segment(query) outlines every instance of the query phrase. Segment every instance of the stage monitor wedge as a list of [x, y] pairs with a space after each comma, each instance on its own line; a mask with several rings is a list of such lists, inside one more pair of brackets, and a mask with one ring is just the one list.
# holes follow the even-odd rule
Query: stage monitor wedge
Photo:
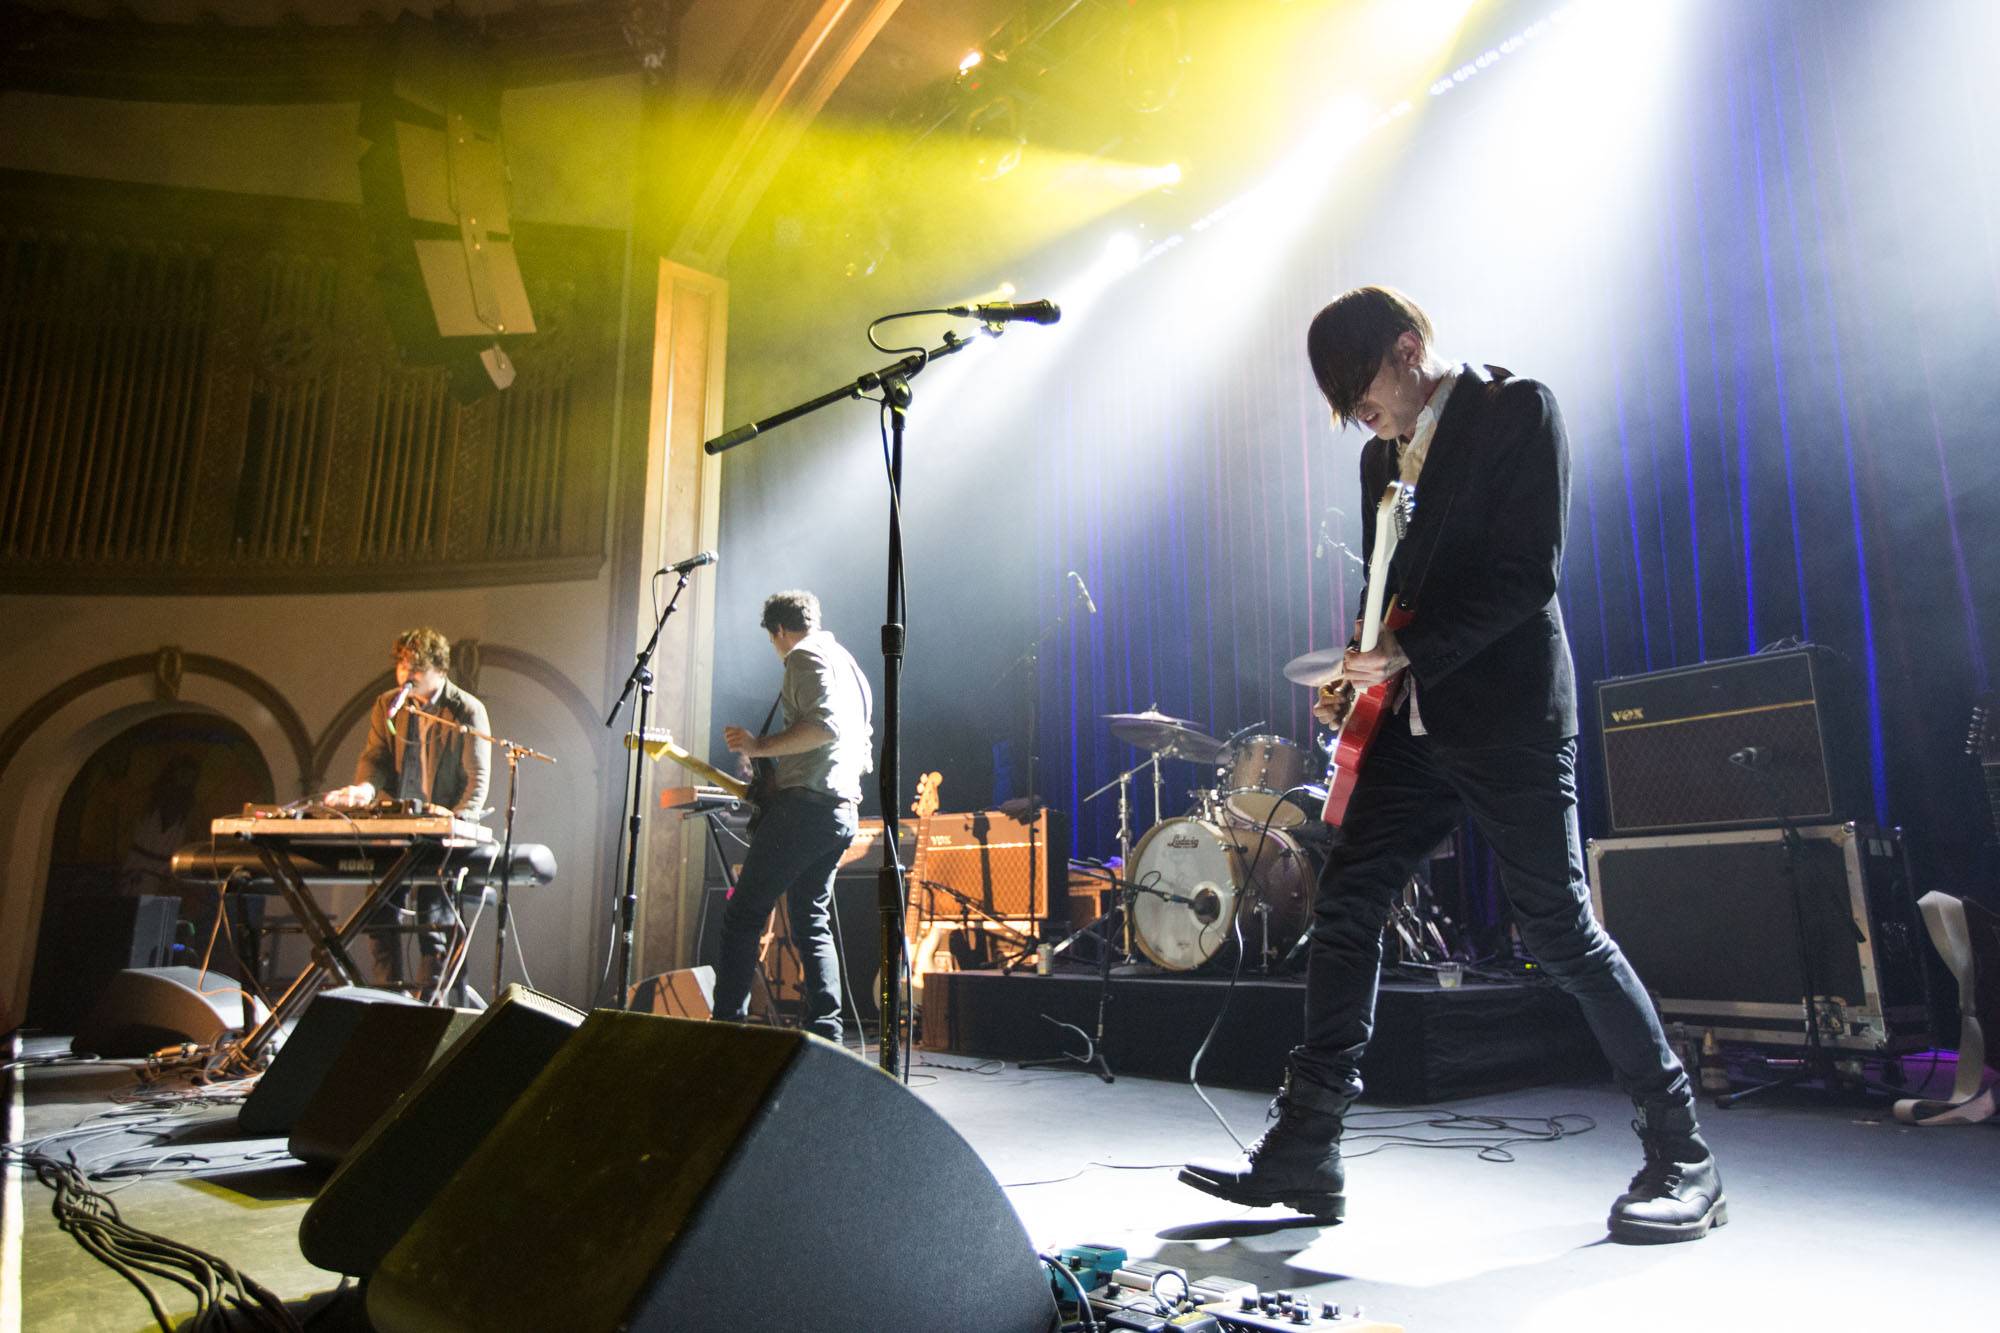
[[372, 1004], [416, 1007], [417, 1002], [399, 993], [366, 987], [343, 986], [321, 992], [311, 1000], [242, 1105], [238, 1115], [238, 1126], [247, 1136], [287, 1136], [318, 1091], [367, 1010]]
[[300, 1225], [300, 1250], [316, 1267], [368, 1278], [435, 1195], [460, 1168], [584, 1021], [583, 1012], [519, 985], [511, 985], [359, 1140], [320, 1192]]
[[252, 1000], [233, 977], [183, 966], [127, 969], [117, 972], [78, 1028], [72, 1043], [72, 1051], [109, 1058], [138, 1057], [174, 1045], [212, 1046], [235, 1028], [253, 1026], [269, 1013], [261, 1002]]
[[331, 1169], [341, 1163], [398, 1099], [476, 1021], [477, 1011], [419, 1005], [376, 1004], [365, 1007], [310, 1099], [299, 1112], [287, 1138], [290, 1152], [301, 1160]]
[[1049, 1286], [1019, 1219], [986, 1167], [934, 1111], [898, 1082], [838, 1047], [801, 1033], [601, 1010], [590, 1017], [390, 1252], [368, 1285], [367, 1316], [380, 1333], [453, 1328], [560, 1328], [573, 1333], [671, 1329], [679, 1333], [736, 1333], [749, 1329], [977, 1329], [984, 1333], [1051, 1333], [1058, 1323]]

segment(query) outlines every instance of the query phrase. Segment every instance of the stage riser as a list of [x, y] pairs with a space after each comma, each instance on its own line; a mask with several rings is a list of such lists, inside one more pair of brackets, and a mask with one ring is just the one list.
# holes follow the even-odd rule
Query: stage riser
[[[1575, 1002], [1551, 987], [1473, 983], [1454, 989], [1384, 983], [1377, 1005], [1377, 1031], [1361, 1069], [1370, 1101], [1409, 1103], [1461, 1098], [1550, 1082], [1606, 1079], [1610, 1074]], [[1013, 1061], [1043, 1059], [1082, 1048], [1075, 1035], [1057, 1029], [1040, 1015], [1095, 1032], [1098, 986], [1096, 977], [966, 972], [932, 977], [929, 986], [943, 985], [942, 1048], [957, 1054]], [[1103, 1050], [1114, 1074], [1185, 1080], [1191, 1059], [1222, 1003], [1225, 980], [1121, 978], [1112, 981]], [[1302, 1033], [1304, 990], [1300, 983], [1240, 981], [1202, 1067], [1202, 1082], [1260, 1090], [1273, 1088], [1282, 1077], [1287, 1054]]]

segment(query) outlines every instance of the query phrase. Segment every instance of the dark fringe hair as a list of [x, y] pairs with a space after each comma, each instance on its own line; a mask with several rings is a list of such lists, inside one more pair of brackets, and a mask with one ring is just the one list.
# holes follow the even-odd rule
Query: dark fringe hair
[[1348, 421], [1402, 333], [1415, 332], [1429, 349], [1433, 340], [1432, 326], [1426, 313], [1408, 296], [1385, 286], [1364, 286], [1346, 292], [1319, 311], [1310, 324], [1307, 337], [1307, 354], [1314, 376], [1337, 421]]

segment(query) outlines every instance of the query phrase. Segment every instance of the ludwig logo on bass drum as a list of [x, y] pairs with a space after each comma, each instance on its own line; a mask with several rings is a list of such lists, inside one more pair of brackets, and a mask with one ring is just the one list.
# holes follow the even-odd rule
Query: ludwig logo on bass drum
[[1199, 838], [1188, 834], [1178, 834], [1169, 839], [1168, 846], [1175, 849], [1192, 850], [1200, 848], [1202, 844]]

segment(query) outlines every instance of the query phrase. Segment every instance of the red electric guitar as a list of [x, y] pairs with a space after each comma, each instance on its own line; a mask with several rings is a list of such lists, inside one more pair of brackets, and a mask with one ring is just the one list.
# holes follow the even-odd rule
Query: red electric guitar
[[[1388, 713], [1403, 680], [1401, 671], [1385, 681], [1361, 690], [1342, 680], [1321, 687], [1320, 700], [1334, 704], [1337, 713], [1332, 723], [1336, 734], [1329, 752], [1328, 791], [1322, 818], [1329, 826], [1341, 825], [1363, 762], [1384, 716]], [[1399, 604], [1384, 611], [1385, 591], [1390, 560], [1407, 529], [1414, 506], [1415, 488], [1397, 479], [1386, 486], [1377, 507], [1374, 540], [1368, 567], [1368, 590], [1357, 648], [1366, 653], [1376, 647], [1381, 629], [1398, 630], [1413, 621], [1413, 612]]]

